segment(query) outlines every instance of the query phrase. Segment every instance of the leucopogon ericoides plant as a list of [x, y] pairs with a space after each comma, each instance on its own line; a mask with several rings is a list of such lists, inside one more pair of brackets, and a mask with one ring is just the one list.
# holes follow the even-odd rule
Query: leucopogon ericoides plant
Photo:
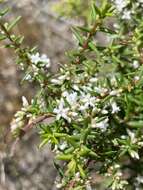
[[[32, 127], [37, 126], [37, 130], [42, 140], [40, 147], [48, 143], [55, 154], [55, 159], [54, 164], [58, 171], [60, 178], [57, 182], [57, 188], [68, 190], [88, 190], [95, 189], [94, 184], [97, 175], [102, 176], [103, 189], [125, 189], [129, 190], [136, 189], [143, 189], [143, 1], [141, 0], [104, 0], [97, 3], [96, 1], [90, 1], [90, 23], [86, 26], [81, 26], [73, 27], [73, 32], [78, 44], [77, 48], [67, 53], [69, 59], [64, 65], [60, 65], [59, 73], [54, 74], [49, 72], [49, 68], [52, 61], [45, 55], [39, 54], [36, 48], [23, 47], [23, 37], [14, 35], [11, 31], [19, 19], [19, 17], [10, 23], [4, 23], [3, 16], [9, 11], [6, 9], [0, 11], [1, 20], [0, 21], [0, 39], [6, 43], [6, 47], [14, 49], [17, 56], [17, 63], [25, 73], [24, 80], [37, 82], [39, 85], [39, 91], [29, 103], [26, 98], [22, 96], [23, 107], [17, 112], [11, 125], [11, 131], [17, 137], [22, 137]], [[100, 44], [96, 36], [101, 31], [108, 39], [108, 43], [105, 45]], [[114, 20], [113, 26], [109, 28], [108, 23], [110, 19]], [[63, 160], [63, 164], [59, 163], [58, 160]]]

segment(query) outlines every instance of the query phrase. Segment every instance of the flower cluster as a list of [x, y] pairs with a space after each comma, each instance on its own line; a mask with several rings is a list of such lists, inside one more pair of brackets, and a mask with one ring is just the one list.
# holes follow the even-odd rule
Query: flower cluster
[[120, 165], [119, 164], [115, 164], [108, 169], [108, 173], [105, 175], [110, 176], [113, 178], [113, 183], [111, 185], [112, 189], [115, 190], [120, 189], [124, 189], [128, 184], [129, 183], [125, 180], [123, 180], [123, 174], [120, 168]]
[[129, 0], [115, 0], [115, 1], [113, 0], [113, 4], [114, 3], [116, 8], [119, 13], [121, 13], [122, 16], [120, 17], [124, 20], [131, 20], [132, 15], [134, 15], [136, 10], [140, 8], [141, 7], [143, 7], [143, 2], [142, 0], [138, 0], [138, 1], [133, 3]]
[[16, 113], [14, 118], [12, 122], [11, 123], [11, 129], [12, 133], [17, 133], [19, 130], [20, 129], [23, 127], [24, 123], [25, 116], [27, 118], [31, 118], [32, 115], [30, 113], [29, 115], [27, 111], [29, 107], [29, 104], [26, 98], [23, 96], [22, 98], [23, 106], [20, 111], [19, 111]]
[[[41, 82], [39, 77], [37, 77], [41, 75], [42, 79], [44, 75], [48, 75], [47, 69], [48, 70], [51, 64], [50, 60], [47, 56], [46, 54], [42, 54], [40, 57], [40, 55], [37, 51], [37, 53], [28, 53], [28, 56], [27, 56], [30, 63], [28, 69], [27, 68], [27, 73], [25, 77], [24, 76], [24, 80], [32, 81], [34, 79], [39, 78], [39, 82]], [[23, 70], [24, 70], [24, 64], [22, 63], [20, 63], [20, 67], [21, 65]]]
[[[135, 187], [136, 190], [141, 190], [142, 186], [140, 185], [143, 185], [143, 176], [138, 175], [136, 178]], [[140, 187], [141, 187], [141, 188], [140, 189]]]
[[47, 55], [44, 54], [40, 56], [40, 54], [38, 53], [30, 55], [29, 56], [29, 57], [32, 63], [36, 65], [38, 65], [38, 63], [39, 63], [41, 67], [49, 68], [50, 66], [50, 60], [47, 56]]
[[[113, 114], [117, 114], [121, 110], [120, 109], [116, 102], [115, 102], [113, 97], [119, 94], [117, 90], [110, 90], [106, 88], [98, 87], [96, 83], [97, 83], [98, 80], [93, 80], [96, 78], [91, 78], [87, 84], [81, 87], [76, 84], [72, 85], [75, 87], [76, 85], [76, 90], [74, 90], [70, 92], [66, 91], [62, 92], [62, 96], [60, 100], [57, 100], [57, 105], [58, 105], [53, 111], [56, 115], [58, 121], [61, 117], [62, 118], [66, 120], [70, 123], [73, 121], [77, 121], [78, 122], [82, 121], [90, 115], [92, 116], [91, 122], [91, 126], [94, 128], [98, 128], [102, 130], [103, 131], [105, 131], [108, 125], [108, 121], [109, 121], [108, 117]], [[111, 100], [101, 107], [102, 102], [103, 100], [102, 99], [105, 95], [110, 96]], [[98, 119], [99, 121], [98, 115], [102, 118], [103, 118], [99, 123]]]

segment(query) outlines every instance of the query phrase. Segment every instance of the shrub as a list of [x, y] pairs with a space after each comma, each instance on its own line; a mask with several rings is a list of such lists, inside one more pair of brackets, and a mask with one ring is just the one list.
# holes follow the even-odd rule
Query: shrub
[[[0, 12], [1, 19], [0, 23], [1, 32], [0, 37], [1, 41], [5, 40], [7, 48], [13, 48], [17, 56], [17, 63], [25, 72], [25, 76], [23, 80], [32, 81], [36, 81], [39, 85], [39, 90], [30, 103], [23, 97], [23, 107], [15, 114], [15, 118], [11, 125], [11, 131], [17, 137], [22, 137], [31, 128], [36, 126], [42, 140], [40, 147], [48, 143], [56, 154], [54, 164], [59, 173], [60, 179], [57, 183], [57, 187], [63, 189], [86, 190], [94, 189], [93, 176], [100, 175], [102, 178], [104, 189], [108, 188], [113, 190], [120, 189], [143, 189], [143, 179], [143, 96], [143, 30], [143, 0], [121, 0], [109, 1], [105, 0], [98, 3], [89, 1], [91, 5], [88, 25], [83, 27], [79, 26], [73, 28], [73, 32], [78, 44], [77, 48], [67, 53], [69, 61], [60, 67], [59, 72], [55, 74], [50, 73], [49, 69], [51, 62], [46, 55], [40, 55], [36, 48], [23, 47], [23, 37], [12, 34], [11, 30], [15, 25], [19, 19], [19, 17], [10, 23], [5, 23], [2, 18], [8, 11], [7, 9]], [[99, 33], [103, 33], [109, 42], [105, 45], [101, 44], [95, 36]], [[109, 20], [113, 20], [113, 25], [109, 28]], [[58, 160], [65, 161], [62, 165]]]

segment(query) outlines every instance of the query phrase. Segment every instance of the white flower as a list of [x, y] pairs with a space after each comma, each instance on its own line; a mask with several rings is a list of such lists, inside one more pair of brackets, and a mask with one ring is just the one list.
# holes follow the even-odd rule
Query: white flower
[[17, 129], [20, 127], [14, 122], [13, 123], [12, 121], [11, 126], [10, 128], [12, 133]]
[[112, 78], [110, 79], [111, 81], [112, 86], [113, 85], [117, 85], [117, 81], [115, 76], [114, 75], [110, 77]]
[[20, 118], [18, 122], [18, 119], [17, 122], [15, 118], [11, 123], [10, 128], [12, 133], [13, 133], [18, 129], [20, 129], [23, 125], [23, 121], [21, 119], [23, 118]]
[[32, 64], [32, 67], [33, 75], [36, 76], [38, 75], [39, 69], [36, 65]]
[[127, 1], [125, 0], [115, 0], [115, 5], [118, 11], [121, 12], [127, 5]]
[[[0, 30], [1, 35], [2, 34], [5, 34], [4, 31]], [[1, 19], [1, 15], [0, 17]]]
[[127, 132], [130, 138], [132, 143], [136, 143], [137, 141], [136, 136], [135, 138], [135, 133], [131, 132], [128, 128], [127, 131]]
[[93, 89], [89, 86], [82, 86], [83, 91], [87, 92], [92, 90]]
[[51, 82], [54, 84], [59, 85], [63, 84], [61, 83], [63, 82], [57, 79], [51, 79]]
[[86, 104], [82, 105], [81, 105], [79, 109], [80, 111], [84, 111], [88, 109], [88, 105]]
[[139, 159], [139, 155], [136, 151], [132, 150], [131, 150], [130, 154], [132, 158]]
[[96, 120], [98, 119], [96, 119], [92, 120], [91, 126], [94, 128], [99, 128], [102, 130], [100, 131], [105, 131], [107, 128], [109, 124], [108, 123], [109, 119], [107, 118], [105, 119], [100, 122], [98, 124]]
[[112, 114], [117, 113], [121, 110], [120, 109], [117, 105], [116, 102], [114, 102], [111, 104], [112, 110]]
[[122, 89], [118, 89], [116, 90], [112, 90], [109, 94], [112, 96], [120, 96], [120, 94], [122, 91]]
[[119, 170], [120, 166], [119, 164], [115, 164], [114, 166], [117, 170], [118, 168]]
[[59, 104], [58, 108], [56, 108], [52, 111], [57, 114], [56, 119], [59, 120], [60, 118], [64, 118], [66, 120], [70, 123], [71, 122], [71, 118], [68, 117], [69, 108], [64, 108], [64, 101], [62, 98]]
[[111, 96], [116, 96], [118, 93], [118, 91], [116, 90], [112, 90], [110, 93]]
[[108, 114], [108, 111], [105, 109], [104, 109], [100, 112], [103, 114]]
[[[92, 190], [92, 188], [89, 181], [87, 181], [86, 184], [86, 190]], [[94, 190], [95, 190], [95, 189], [94, 188]]]
[[75, 92], [69, 94], [66, 90], [63, 94], [63, 97], [65, 97], [68, 103], [72, 106], [74, 106], [77, 102], [77, 93]]
[[57, 78], [61, 81], [64, 81], [66, 79], [66, 75], [62, 75]]
[[91, 96], [90, 94], [85, 94], [87, 95], [83, 94], [81, 96], [81, 102], [84, 103], [84, 104], [80, 106], [80, 110], [83, 111], [89, 108], [89, 106], [94, 107], [95, 105], [96, 98]]
[[94, 90], [102, 96], [104, 96], [108, 91], [108, 89], [106, 88], [94, 87]]
[[68, 116], [75, 117], [79, 116], [78, 115], [78, 113], [71, 111], [69, 111]]
[[135, 76], [134, 79], [136, 82], [139, 81], [140, 77], [139, 76]]
[[123, 13], [122, 19], [130, 20], [131, 18], [131, 12], [129, 10], [125, 10]]
[[118, 95], [118, 91], [116, 90], [112, 90], [110, 93], [111, 96], [115, 96]]
[[50, 66], [50, 60], [47, 56], [46, 54], [43, 54], [40, 59], [40, 63], [41, 62], [45, 63], [46, 68], [49, 68]]
[[94, 107], [95, 106], [95, 102], [96, 98], [91, 96], [90, 94], [87, 94], [82, 101], [89, 106]]
[[40, 60], [40, 54], [38, 53], [30, 55], [29, 56], [29, 57], [32, 63], [33, 63], [37, 64]]
[[31, 81], [32, 81], [32, 76], [30, 74], [26, 74], [24, 78], [24, 80]]
[[94, 77], [90, 79], [89, 82], [94, 83], [98, 81], [98, 78]]
[[80, 181], [80, 172], [77, 172], [75, 175], [75, 179], [76, 181]]
[[67, 75], [63, 75], [59, 76], [59, 77], [55, 79], [51, 79], [51, 82], [54, 84], [60, 85], [63, 84], [64, 80], [67, 79]]
[[132, 65], [134, 69], [137, 69], [139, 66], [139, 62], [136, 60], [134, 60], [133, 63], [133, 65]]
[[120, 25], [116, 23], [114, 23], [113, 26], [115, 29], [120, 29]]
[[136, 178], [136, 179], [139, 184], [142, 183], [143, 185], [143, 176], [138, 175]]
[[78, 86], [74, 84], [73, 87], [74, 90], [79, 91], [80, 90]]
[[56, 186], [57, 189], [61, 189], [63, 185], [61, 183], [57, 183]]
[[121, 134], [121, 139], [126, 139], [127, 137], [128, 136], [122, 135]]
[[65, 142], [64, 142], [58, 146], [60, 147], [59, 148], [62, 150], [63, 150], [67, 147], [67, 143]]
[[35, 63], [33, 64], [38, 65], [36, 64], [40, 62], [44, 63], [44, 64], [46, 67], [47, 68], [51, 67], [50, 66], [50, 60], [47, 56], [46, 54], [42, 54], [41, 57], [39, 53], [37, 53], [35, 54], [29, 55], [29, 57], [32, 63]]
[[138, 145], [142, 147], [143, 147], [143, 142], [138, 142]]
[[23, 107], [25, 107], [29, 106], [29, 104], [25, 96], [22, 96], [22, 99]]

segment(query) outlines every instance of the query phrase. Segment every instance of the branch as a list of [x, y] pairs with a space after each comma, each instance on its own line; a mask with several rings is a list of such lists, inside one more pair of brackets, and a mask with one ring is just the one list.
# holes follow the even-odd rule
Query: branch
[[[93, 36], [94, 36], [97, 30], [97, 28], [101, 25], [102, 21], [101, 19], [98, 19], [95, 23], [93, 27], [89, 33], [88, 32], [87, 38], [84, 43], [83, 42], [82, 48], [80, 52], [80, 54], [84, 53], [84, 51], [88, 49], [88, 44]], [[76, 60], [76, 62], [75, 60], [76, 64], [79, 64], [80, 62], [80, 55], [79, 55]]]
[[20, 129], [20, 132], [19, 137], [22, 138], [27, 132], [28, 131], [36, 125], [41, 124], [39, 123], [45, 122], [43, 121], [49, 118], [52, 118], [54, 116], [50, 113], [43, 115], [38, 117], [34, 120], [26, 125], [24, 128]]

